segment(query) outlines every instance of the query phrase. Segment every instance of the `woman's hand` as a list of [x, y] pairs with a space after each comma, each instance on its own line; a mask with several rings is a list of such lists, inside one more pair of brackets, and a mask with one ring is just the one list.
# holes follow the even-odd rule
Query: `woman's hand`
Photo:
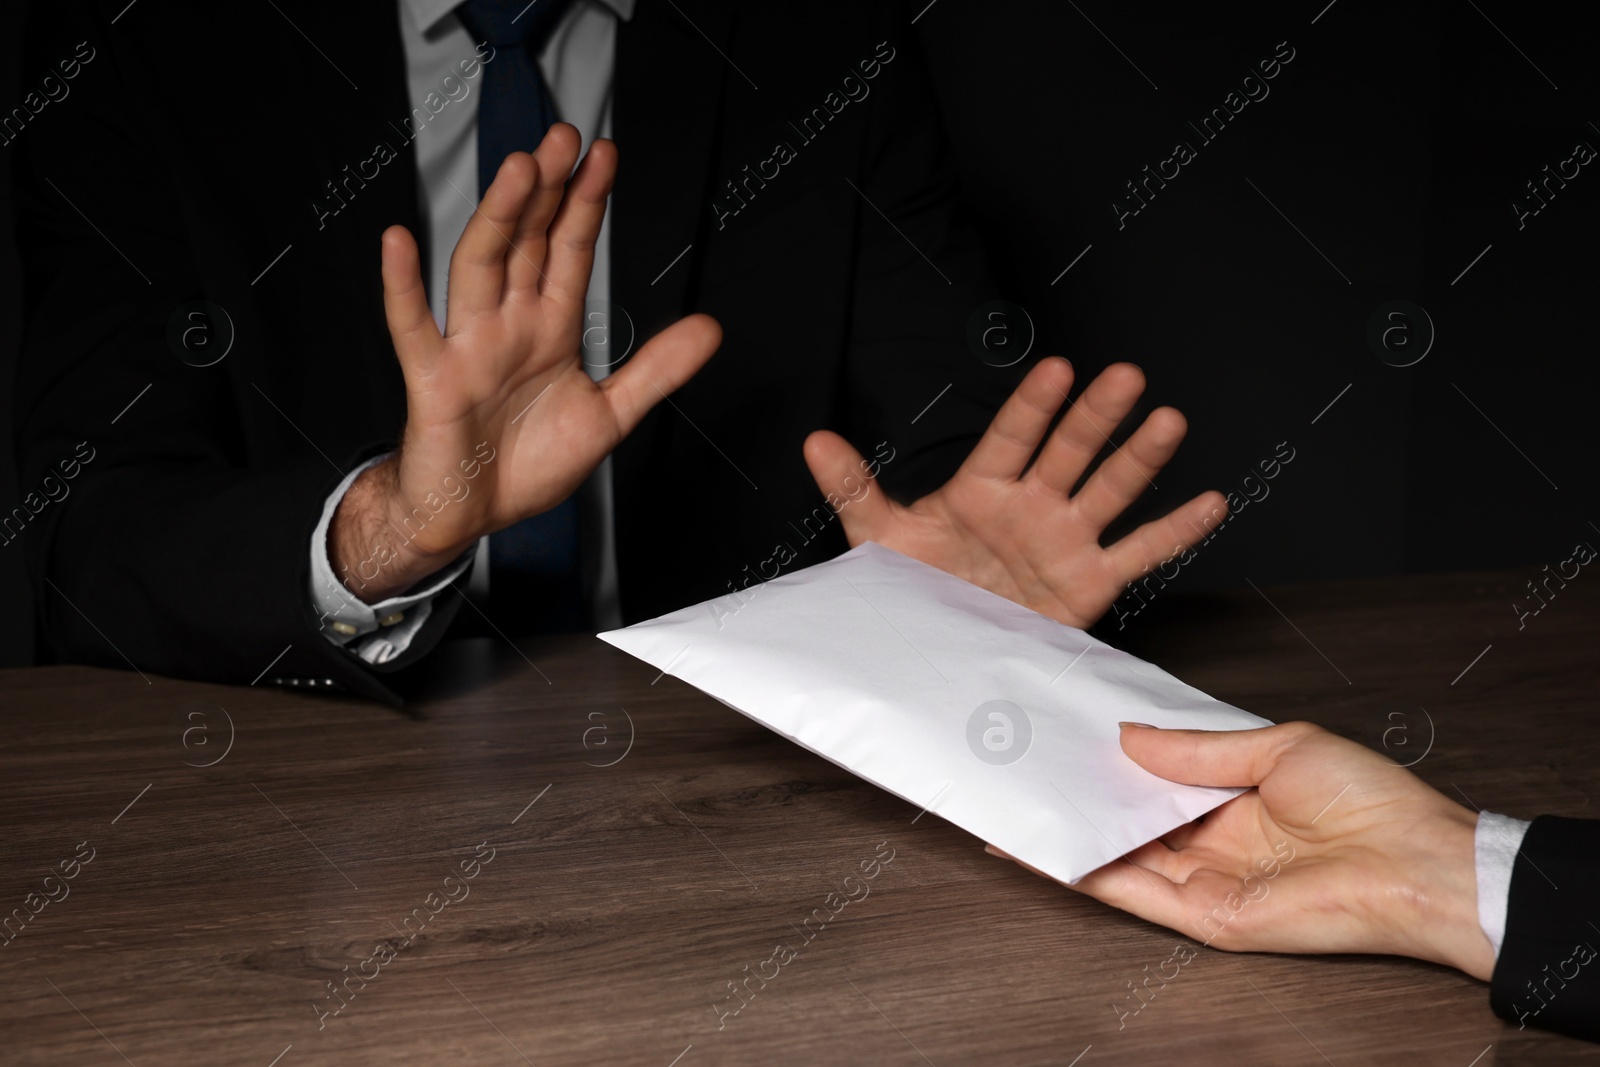
[[1493, 949], [1478, 922], [1474, 843], [1476, 816], [1383, 756], [1311, 724], [1293, 723], [1245, 731], [1182, 731], [1123, 724], [1122, 747], [1129, 757], [1152, 774], [1189, 785], [1256, 787], [1191, 823], [1091, 873], [1070, 888], [1225, 950], [1307, 953], [1376, 953], [1400, 955], [1440, 962], [1487, 981], [1495, 965]]

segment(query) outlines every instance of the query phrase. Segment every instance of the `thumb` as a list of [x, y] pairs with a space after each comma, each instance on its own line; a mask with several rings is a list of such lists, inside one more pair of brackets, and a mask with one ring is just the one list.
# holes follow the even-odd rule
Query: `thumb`
[[818, 487], [827, 496], [830, 507], [840, 515], [847, 538], [852, 547], [874, 538], [886, 525], [894, 505], [878, 485], [868, 462], [841, 436], [830, 431], [817, 431], [808, 436], [803, 447], [803, 455]]
[[703, 367], [720, 345], [722, 338], [721, 325], [707, 314], [691, 314], [664, 329], [643, 346], [619, 369], [601, 381], [600, 387], [610, 404], [623, 436], [631, 432], [650, 409], [684, 384]]
[[1259, 785], [1271, 772], [1285, 752], [1317, 729], [1309, 724], [1293, 723], [1236, 731], [1166, 730], [1135, 723], [1123, 723], [1120, 738], [1123, 750], [1134, 762], [1154, 775], [1182, 784], [1218, 787], [1247, 787]]

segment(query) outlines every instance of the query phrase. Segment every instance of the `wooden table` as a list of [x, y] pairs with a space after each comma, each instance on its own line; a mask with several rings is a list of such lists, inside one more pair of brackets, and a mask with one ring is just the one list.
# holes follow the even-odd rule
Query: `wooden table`
[[[477, 642], [452, 650], [455, 687], [421, 702], [414, 717], [331, 694], [203, 685], [76, 667], [0, 672], [0, 907], [32, 915], [0, 949], [0, 1061], [47, 1064], [625, 1064], [796, 1063], [967, 1064], [1507, 1064], [1597, 1061], [1600, 1048], [1507, 1026], [1490, 1014], [1484, 985], [1438, 966], [1391, 958], [1239, 956], [1203, 949], [1135, 1016], [1118, 1021], [1132, 981], [1169, 959], [1181, 938], [984, 855], [981, 842], [847, 774], [703, 695], [592, 638], [560, 638], [511, 649]], [[1521, 630], [1510, 605], [1529, 571], [1270, 588], [1221, 597], [1166, 592], [1117, 639], [1220, 698], [1277, 719], [1307, 718], [1389, 749], [1438, 787], [1495, 811], [1593, 816], [1600, 785], [1596, 647], [1600, 642], [1600, 579], [1579, 577]], [[44, 881], [65, 860], [77, 877]]]

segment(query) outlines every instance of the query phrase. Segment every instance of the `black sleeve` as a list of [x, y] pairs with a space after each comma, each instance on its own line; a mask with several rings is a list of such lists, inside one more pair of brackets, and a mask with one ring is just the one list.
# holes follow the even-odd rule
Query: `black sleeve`
[[[4, 551], [24, 553], [36, 600], [41, 650], [53, 659], [243, 685], [276, 677], [335, 685], [390, 701], [398, 699], [358, 657], [326, 640], [310, 596], [310, 542], [324, 502], [343, 474], [386, 442], [324, 454], [261, 449], [243, 408], [259, 401], [246, 384], [219, 373], [204, 374], [175, 357], [167, 336], [174, 309], [250, 279], [203, 267], [196, 243], [221, 226], [203, 216], [185, 190], [195, 169], [172, 146], [139, 58], [99, 4], [38, 4], [32, 15], [26, 49], [30, 85], [66, 57], [86, 57], [68, 100], [52, 105], [23, 131], [14, 149], [19, 243], [23, 263], [25, 320], [15, 402], [22, 504], [5, 514]], [[459, 604], [447, 592], [409, 650], [383, 669], [402, 667], [428, 651]], [[240, 325], [241, 351], [253, 342]]]
[[[940, 488], [966, 457], [1000, 405], [1041, 353], [1030, 349], [1033, 329], [1023, 316], [983, 319], [984, 306], [1000, 297], [977, 232], [960, 201], [951, 158], [930, 78], [915, 34], [898, 5], [882, 5], [876, 59], [889, 61], [876, 81], [860, 173], [862, 198], [849, 325], [845, 435], [867, 455], [880, 439], [909, 446], [879, 476], [891, 495], [908, 502]], [[975, 347], [969, 335], [975, 316], [991, 334], [989, 348]]]
[[1523, 1027], [1532, 1026], [1600, 1042], [1600, 926], [1600, 821], [1543, 816], [1534, 820], [1524, 838], [1512, 872], [1505, 937], [1491, 982], [1491, 1004], [1496, 1014]]

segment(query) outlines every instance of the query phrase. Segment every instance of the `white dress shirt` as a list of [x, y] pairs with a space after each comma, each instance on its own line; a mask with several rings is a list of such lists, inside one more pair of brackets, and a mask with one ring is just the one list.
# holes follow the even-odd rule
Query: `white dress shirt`
[[[397, 11], [406, 60], [409, 97], [416, 112], [393, 119], [397, 131], [413, 131], [418, 173], [424, 281], [434, 315], [443, 330], [450, 254], [477, 205], [477, 140], [478, 90], [493, 56], [479, 47], [453, 11], [461, 0], [398, 0]], [[311, 543], [311, 596], [323, 619], [323, 634], [336, 644], [351, 646], [367, 663], [384, 663], [403, 652], [430, 614], [433, 599], [476, 560], [468, 595], [481, 599], [488, 590], [488, 539], [410, 592], [369, 606], [355, 597], [336, 576], [327, 555], [327, 533], [340, 499], [361, 471], [385, 458], [379, 455], [348, 475], [328, 498]], [[559, 117], [581, 131], [584, 150], [596, 137], [610, 137], [617, 23], [632, 17], [635, 0], [575, 0], [554, 27], [537, 59]], [[611, 460], [607, 458], [583, 487], [601, 520], [595, 529], [584, 528], [585, 550], [599, 553], [598, 584], [592, 608], [602, 629], [620, 625], [611, 487]], [[588, 299], [591, 309], [609, 298], [610, 218], [607, 214], [597, 242]], [[608, 369], [586, 364], [592, 377], [603, 378]]]
[[1478, 909], [1480, 926], [1490, 941], [1497, 959], [1501, 951], [1507, 919], [1510, 886], [1516, 856], [1530, 823], [1488, 811], [1481, 811], [1475, 830], [1475, 867]]

